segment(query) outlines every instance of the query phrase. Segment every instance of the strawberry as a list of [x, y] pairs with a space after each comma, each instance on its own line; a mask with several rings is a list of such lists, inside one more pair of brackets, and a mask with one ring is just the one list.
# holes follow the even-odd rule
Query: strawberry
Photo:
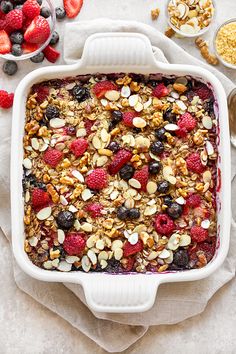
[[128, 257], [142, 251], [143, 249], [143, 244], [142, 240], [139, 239], [137, 243], [133, 245], [129, 242], [130, 241], [125, 242], [123, 249], [123, 255], [124, 257]]
[[39, 15], [40, 15], [40, 7], [37, 1], [35, 0], [27, 0], [24, 4], [22, 8], [22, 11], [23, 13], [27, 18], [32, 20]]
[[22, 11], [18, 9], [15, 9], [7, 13], [5, 20], [6, 20], [6, 24], [12, 28], [13, 30], [17, 30], [22, 28], [23, 22], [23, 15]]
[[96, 168], [87, 176], [86, 181], [87, 186], [92, 189], [99, 190], [100, 190], [106, 187], [107, 185], [108, 180], [107, 177], [107, 171], [102, 168]]
[[129, 162], [132, 157], [132, 153], [128, 150], [124, 149], [120, 149], [116, 154], [113, 160], [108, 166], [108, 170], [111, 175], [114, 175], [119, 172], [119, 171], [122, 167], [124, 165], [128, 162]]
[[152, 93], [153, 96], [159, 98], [161, 98], [167, 96], [169, 94], [169, 90], [168, 89], [164, 84], [165, 83], [161, 83], [157, 85], [154, 89]]
[[33, 44], [25, 42], [23, 42], [22, 45], [22, 49], [24, 54], [29, 53], [36, 51], [39, 47], [38, 44]]
[[48, 38], [50, 34], [50, 28], [49, 24], [45, 18], [41, 16], [36, 16], [33, 20], [29, 26], [26, 30], [24, 34], [24, 38], [26, 42], [40, 44], [45, 42]]
[[201, 159], [199, 153], [192, 153], [192, 154], [188, 156], [186, 160], [187, 166], [188, 169], [193, 172], [198, 174], [203, 172], [204, 171], [204, 167], [201, 162]]
[[52, 148], [48, 148], [45, 153], [44, 152], [43, 158], [46, 164], [47, 164], [54, 168], [59, 164], [63, 157], [63, 153], [60, 151]]
[[123, 115], [122, 119], [124, 124], [125, 125], [129, 127], [133, 127], [133, 119], [138, 116], [138, 114], [134, 112], [130, 111], [128, 112], [124, 112]]
[[35, 210], [39, 210], [43, 208], [48, 206], [50, 203], [50, 197], [48, 193], [41, 189], [37, 188], [35, 188], [32, 193], [32, 205]]
[[197, 243], [202, 242], [206, 240], [208, 236], [208, 231], [199, 226], [193, 226], [190, 231], [192, 241]]
[[81, 232], [70, 232], [72, 233], [68, 233], [64, 241], [63, 246], [64, 250], [70, 255], [77, 255], [82, 252], [85, 248], [86, 245], [85, 234]]
[[49, 93], [49, 88], [47, 86], [35, 85], [33, 91], [34, 89], [34, 93], [37, 93], [36, 99], [38, 103], [40, 103], [44, 102], [44, 100], [48, 97]]
[[91, 203], [87, 205], [85, 209], [91, 216], [93, 218], [95, 218], [101, 216], [102, 214], [101, 212], [103, 208], [101, 204], [97, 203]]
[[76, 157], [82, 156], [87, 149], [88, 147], [88, 142], [86, 140], [82, 138], [78, 138], [71, 143], [70, 148], [73, 153]]
[[22, 31], [25, 32], [30, 25], [32, 21], [32, 20], [28, 18], [24, 18], [23, 21]]
[[48, 45], [43, 51], [44, 54], [46, 58], [49, 62], [55, 63], [58, 59], [60, 57], [60, 53], [54, 48], [52, 46]]
[[140, 190], [145, 191], [146, 191], [146, 187], [148, 180], [149, 174], [148, 170], [148, 166], [143, 166], [141, 170], [137, 170], [134, 174], [133, 179], [135, 179], [139, 181], [141, 185], [141, 186]]
[[0, 54], [6, 54], [10, 52], [11, 50], [11, 42], [9, 37], [6, 31], [4, 30], [0, 30]]
[[8, 92], [4, 90], [0, 90], [0, 107], [6, 109], [11, 108], [13, 104], [14, 94], [12, 93], [9, 94]]
[[83, 4], [83, 0], [63, 0], [65, 10], [68, 18], [72, 18], [76, 17], [79, 13], [81, 9]]
[[105, 81], [101, 81], [95, 84], [93, 88], [93, 91], [97, 98], [99, 98], [99, 99], [103, 97], [107, 91], [114, 90], [118, 90], [117, 86], [113, 83], [107, 80], [103, 80]]

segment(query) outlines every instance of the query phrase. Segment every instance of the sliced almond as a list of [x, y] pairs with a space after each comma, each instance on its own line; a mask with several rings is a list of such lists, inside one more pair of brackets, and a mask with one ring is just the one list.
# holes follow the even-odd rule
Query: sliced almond
[[60, 195], [60, 202], [61, 204], [66, 206], [67, 204], [68, 206], [68, 202], [66, 198], [62, 195]]
[[191, 242], [191, 238], [190, 236], [186, 234], [182, 234], [180, 237], [180, 239], [179, 246], [182, 247], [188, 246]]
[[84, 189], [81, 195], [81, 196], [84, 202], [85, 201], [86, 201], [93, 197], [93, 195], [90, 190], [91, 189], [85, 189], [85, 191]]
[[58, 129], [56, 128], [61, 128], [65, 126], [65, 120], [63, 119], [58, 118], [54, 118], [49, 121], [49, 125], [53, 128]]
[[100, 250], [103, 250], [105, 246], [105, 244], [103, 240], [99, 239], [100, 240], [97, 240], [96, 244], [96, 248]]
[[152, 104], [152, 98], [148, 98], [150, 99], [143, 104], [143, 108], [146, 109]]
[[201, 223], [201, 227], [205, 229], [208, 229], [210, 226], [210, 220], [206, 219], [207, 220], [203, 220]]
[[178, 125], [170, 123], [164, 126], [165, 130], [170, 131], [174, 131], [179, 130], [179, 129]]
[[86, 255], [82, 257], [82, 259], [81, 263], [82, 267], [85, 272], [89, 272], [89, 271], [91, 267], [91, 263], [88, 257], [88, 255], [87, 257]]
[[134, 110], [137, 112], [141, 112], [143, 109], [143, 104], [140, 102], [139, 102], [134, 106]]
[[70, 205], [68, 209], [70, 212], [75, 213], [79, 210], [73, 205]]
[[99, 139], [97, 135], [95, 135], [92, 140], [92, 143], [95, 149], [101, 149], [102, 147], [102, 143], [100, 139]]
[[128, 238], [128, 240], [131, 245], [135, 245], [138, 241], [138, 233], [132, 233]]
[[163, 249], [159, 255], [158, 256], [159, 258], [164, 259], [169, 257], [170, 256], [170, 252], [166, 249]]
[[146, 122], [143, 118], [139, 117], [135, 117], [133, 120], [133, 125], [138, 128], [143, 128], [145, 127], [147, 123]]
[[176, 250], [179, 246], [180, 240], [180, 235], [176, 233], [175, 233], [169, 238], [168, 243], [168, 249], [172, 250]]
[[66, 256], [65, 260], [66, 260], [67, 263], [72, 264], [79, 261], [79, 257], [75, 256]]
[[106, 156], [100, 156], [96, 159], [96, 163], [97, 167], [101, 167], [105, 165], [108, 161], [108, 157]]
[[98, 255], [98, 259], [99, 261], [103, 260], [107, 260], [108, 258], [108, 253], [105, 251], [101, 251]]
[[117, 101], [120, 97], [120, 92], [116, 90], [110, 90], [105, 93], [105, 97], [110, 101]]
[[33, 247], [37, 246], [38, 242], [38, 238], [34, 236], [30, 237], [28, 240], [30, 245]]
[[150, 205], [152, 206], [147, 206], [144, 211], [144, 215], [146, 216], [150, 216], [155, 214], [157, 211], [157, 206], [155, 205]]
[[121, 90], [121, 96], [125, 98], [128, 98], [130, 96], [131, 92], [130, 87], [128, 86], [123, 86]]
[[23, 166], [27, 169], [31, 169], [32, 167], [32, 163], [30, 159], [29, 158], [25, 158], [23, 161]]
[[114, 252], [114, 257], [116, 260], [120, 260], [123, 256], [123, 250], [120, 248], [116, 248]]
[[34, 150], [39, 150], [40, 144], [39, 146], [39, 142], [37, 138], [32, 138], [31, 141], [31, 146], [32, 146]]
[[137, 180], [133, 178], [131, 178], [131, 180], [130, 178], [128, 182], [129, 184], [129, 185], [137, 189], [140, 189], [141, 187], [141, 183]]
[[147, 260], [151, 261], [152, 260], [156, 259], [158, 255], [158, 252], [154, 251], [150, 251], [152, 252], [148, 255]]
[[138, 95], [131, 95], [129, 98], [129, 104], [132, 108], [133, 107], [138, 103], [139, 97]]
[[57, 268], [59, 271], [68, 272], [71, 270], [72, 266], [72, 264], [70, 264], [65, 261], [61, 261], [58, 266]]
[[155, 193], [157, 190], [157, 184], [155, 182], [151, 181], [150, 180], [147, 184], [147, 187], [146, 188], [148, 193], [151, 194]]
[[181, 196], [182, 197], [178, 197], [176, 200], [176, 202], [180, 205], [184, 205], [186, 202], [186, 200]]
[[51, 207], [47, 207], [42, 209], [36, 214], [36, 216], [38, 219], [39, 220], [45, 220], [49, 217], [51, 216], [52, 209]]
[[84, 182], [84, 178], [82, 174], [77, 170], [73, 170], [71, 173], [72, 175], [82, 183]]
[[211, 181], [212, 177], [212, 175], [210, 171], [208, 170], [204, 172], [203, 175], [203, 182], [205, 183], [209, 183]]
[[87, 255], [93, 265], [97, 264], [97, 257], [95, 253], [91, 250], [88, 250]]
[[65, 239], [65, 234], [63, 230], [59, 229], [58, 228], [57, 235], [58, 241], [60, 244], [64, 244], [63, 243]]
[[207, 116], [204, 116], [202, 119], [202, 123], [204, 127], [205, 128], [209, 130], [212, 129], [213, 123], [211, 117]]
[[187, 107], [183, 101], [179, 100], [177, 100], [176, 103], [181, 110], [184, 111], [188, 108]]
[[206, 146], [207, 154], [210, 156], [214, 154], [214, 150], [213, 146], [210, 141], [206, 141]]
[[101, 135], [100, 133], [101, 139], [104, 143], [108, 141], [110, 134], [108, 134], [107, 130], [103, 128], [101, 131]]
[[93, 229], [92, 224], [91, 224], [87, 222], [83, 222], [85, 223], [81, 224], [81, 229], [86, 232], [92, 232]]
[[85, 128], [82, 128], [78, 129], [76, 133], [76, 137], [84, 137], [88, 134], [87, 133]]

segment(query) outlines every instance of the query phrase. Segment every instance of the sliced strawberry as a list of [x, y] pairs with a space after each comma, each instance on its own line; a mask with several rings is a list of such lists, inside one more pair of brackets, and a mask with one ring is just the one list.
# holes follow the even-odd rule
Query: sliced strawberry
[[49, 45], [43, 50], [43, 52], [46, 58], [49, 62], [55, 63], [58, 59], [60, 57], [60, 53], [54, 48]]
[[123, 251], [123, 253], [124, 257], [128, 257], [137, 253], [143, 250], [143, 242], [140, 240], [139, 239], [137, 243], [133, 245], [128, 241], [124, 244]]
[[103, 97], [107, 91], [114, 90], [118, 90], [117, 86], [113, 83], [110, 81], [106, 80], [98, 82], [94, 85], [93, 90], [94, 93], [99, 99]]
[[64, 4], [64, 7], [68, 18], [72, 18], [76, 17], [79, 13], [83, 4], [83, 0], [63, 0]]
[[39, 47], [37, 44], [33, 44], [25, 42], [22, 45], [22, 49], [24, 54], [29, 53], [36, 51]]
[[50, 28], [49, 24], [45, 18], [41, 16], [38, 16], [34, 18], [34, 19], [26, 30], [24, 34], [24, 38], [26, 42], [40, 44], [45, 42], [48, 38], [50, 34]]
[[0, 30], [0, 54], [6, 54], [10, 52], [11, 50], [11, 42], [9, 37], [6, 31], [4, 30]]

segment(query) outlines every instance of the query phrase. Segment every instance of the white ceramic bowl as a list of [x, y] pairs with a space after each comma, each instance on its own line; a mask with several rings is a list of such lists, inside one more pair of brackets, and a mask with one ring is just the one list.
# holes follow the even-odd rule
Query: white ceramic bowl
[[228, 20], [219, 26], [216, 31], [214, 37], [213, 42], [214, 48], [216, 55], [221, 63], [225, 66], [232, 69], [236, 69], [236, 63], [235, 65], [230, 63], [230, 62], [225, 61], [219, 53], [218, 53], [216, 44], [216, 40], [218, 33], [219, 32], [221, 28], [230, 23], [236, 23], [236, 18], [231, 18], [233, 19]]
[[[13, 109], [12, 130], [11, 173], [11, 206], [12, 228], [12, 242], [14, 255], [21, 268], [29, 275], [42, 281], [77, 283], [83, 286], [87, 303], [93, 311], [108, 312], [141, 312], [150, 309], [154, 303], [158, 286], [162, 283], [173, 282], [192, 281], [204, 278], [213, 273], [223, 262], [228, 252], [230, 233], [230, 198], [231, 194], [230, 187], [230, 151], [227, 103], [225, 92], [219, 80], [210, 72], [197, 66], [168, 64], [159, 62], [155, 59], [149, 39], [145, 35], [128, 33], [109, 33], [93, 35], [87, 39], [81, 60], [73, 65], [46, 67], [33, 71], [22, 80], [16, 89]], [[23, 143], [25, 108], [28, 92], [33, 84], [46, 80], [86, 74], [94, 74], [98, 72], [102, 73], [131, 72], [144, 74], [159, 73], [166, 75], [175, 75], [179, 76], [190, 75], [211, 85], [214, 92], [218, 107], [216, 114], [219, 116], [219, 135], [218, 184], [217, 200], [218, 212], [218, 244], [216, 253], [212, 261], [203, 268], [184, 271], [140, 274], [139, 273], [114, 275], [106, 273], [86, 273], [79, 271], [66, 273], [42, 269], [32, 264], [24, 250], [24, 226], [23, 222], [24, 204], [22, 195], [23, 157]]]

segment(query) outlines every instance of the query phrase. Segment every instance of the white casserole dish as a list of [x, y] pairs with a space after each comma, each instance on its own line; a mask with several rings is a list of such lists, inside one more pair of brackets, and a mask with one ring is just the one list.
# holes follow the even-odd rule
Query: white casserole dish
[[[13, 109], [11, 163], [11, 192], [12, 242], [14, 255], [19, 265], [26, 273], [35, 278], [43, 281], [56, 282], [77, 283], [83, 286], [87, 303], [92, 310], [100, 312], [142, 312], [151, 308], [155, 300], [157, 289], [161, 283], [199, 280], [212, 274], [223, 262], [228, 252], [230, 233], [230, 195], [230, 141], [229, 136], [227, 102], [224, 90], [218, 79], [212, 74], [206, 70], [196, 66], [165, 64], [157, 61], [154, 56], [150, 42], [147, 37], [139, 34], [125, 33], [94, 34], [86, 41], [82, 58], [76, 64], [64, 66], [53, 66], [38, 69], [30, 73], [21, 81], [16, 90]], [[146, 274], [121, 274], [115, 275], [104, 273], [85, 273], [81, 271], [66, 273], [41, 269], [34, 265], [29, 259], [24, 250], [24, 229], [23, 218], [24, 204], [22, 196], [23, 156], [23, 143], [25, 108], [28, 92], [33, 84], [46, 80], [86, 74], [93, 74], [98, 73], [134, 72], [144, 74], [157, 73], [180, 76], [189, 75], [210, 84], [214, 92], [218, 107], [216, 114], [219, 116], [219, 132], [218, 147], [219, 151], [218, 166], [218, 190], [217, 194], [218, 218], [218, 246], [214, 257], [209, 264], [203, 268], [184, 271]]]

